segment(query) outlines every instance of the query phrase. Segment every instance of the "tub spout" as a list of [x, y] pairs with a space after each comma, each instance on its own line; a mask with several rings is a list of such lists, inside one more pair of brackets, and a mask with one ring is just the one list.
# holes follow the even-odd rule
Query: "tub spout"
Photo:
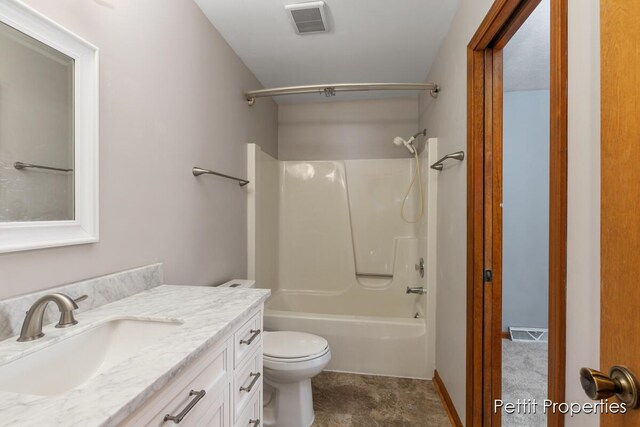
[[421, 295], [426, 293], [426, 290], [422, 287], [407, 287], [406, 292], [408, 294], [417, 294]]

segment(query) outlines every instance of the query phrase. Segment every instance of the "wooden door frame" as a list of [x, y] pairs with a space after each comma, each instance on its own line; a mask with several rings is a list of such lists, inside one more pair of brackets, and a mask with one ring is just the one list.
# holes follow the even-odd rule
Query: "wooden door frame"
[[[502, 241], [501, 228], [492, 231], [492, 224], [501, 224], [502, 214], [499, 206], [502, 194], [502, 50], [541, 0], [496, 0], [468, 46], [467, 105], [468, 159], [467, 186], [467, 367], [466, 426], [500, 426], [500, 413], [493, 415], [493, 401], [501, 397], [501, 348], [502, 330], [501, 247]], [[566, 287], [567, 179], [567, 0], [551, 0], [551, 28], [550, 139], [549, 238], [549, 334], [548, 399], [563, 403], [565, 395]], [[548, 426], [559, 427], [564, 425], [562, 414], [551, 414], [548, 418]], [[485, 282], [485, 269], [493, 272], [493, 282]]]

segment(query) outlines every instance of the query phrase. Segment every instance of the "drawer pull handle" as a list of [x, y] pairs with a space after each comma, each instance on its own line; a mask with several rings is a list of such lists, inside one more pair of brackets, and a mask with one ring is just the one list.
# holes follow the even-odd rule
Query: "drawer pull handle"
[[253, 427], [259, 427], [260, 425], [260, 419], [255, 419], [257, 420], [249, 420], [249, 425]]
[[191, 389], [189, 396], [197, 396], [191, 400], [187, 406], [177, 415], [175, 416], [168, 414], [164, 416], [164, 421], [172, 421], [176, 424], [179, 424], [183, 419], [193, 408], [201, 399], [205, 396], [206, 392], [205, 390], [196, 391]]
[[242, 391], [251, 392], [251, 391], [261, 377], [261, 373], [257, 372], [259, 373], [250, 373], [249, 377], [253, 377], [253, 379], [251, 382], [248, 387], [241, 386], [239, 390], [242, 392]]
[[240, 340], [240, 344], [244, 344], [249, 345], [261, 334], [261, 330], [259, 329], [251, 329], [250, 332], [252, 335], [247, 339]]

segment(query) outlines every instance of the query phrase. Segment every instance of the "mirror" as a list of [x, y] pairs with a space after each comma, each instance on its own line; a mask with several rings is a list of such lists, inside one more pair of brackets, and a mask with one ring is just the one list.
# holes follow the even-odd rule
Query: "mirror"
[[98, 63], [97, 48], [21, 3], [11, 1], [0, 3], [0, 252], [5, 252], [93, 242], [98, 240], [97, 156], [98, 132]]
[[0, 183], [0, 222], [74, 220], [73, 166], [74, 162], [73, 149], [74, 142], [73, 121], [73, 78], [74, 62], [72, 58], [5, 24], [0, 22], [0, 52], [5, 60], [0, 61], [0, 162], [3, 171]]

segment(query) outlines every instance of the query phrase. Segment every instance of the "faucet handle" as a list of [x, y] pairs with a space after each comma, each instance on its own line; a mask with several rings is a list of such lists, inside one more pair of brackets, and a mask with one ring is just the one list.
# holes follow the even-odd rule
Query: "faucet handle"
[[85, 300], [88, 299], [88, 295], [85, 294], [80, 296], [79, 297], [74, 299], [74, 303], [75, 302], [77, 303]]

